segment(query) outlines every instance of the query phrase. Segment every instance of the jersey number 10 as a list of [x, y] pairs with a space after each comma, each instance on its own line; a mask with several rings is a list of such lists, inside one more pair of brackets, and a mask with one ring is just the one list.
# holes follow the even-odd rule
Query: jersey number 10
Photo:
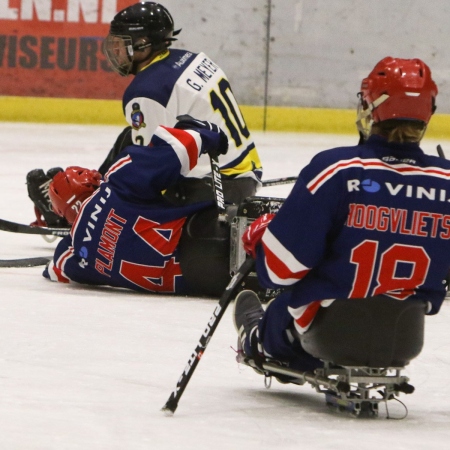
[[[210, 96], [211, 103], [215, 111], [219, 111], [223, 118], [230, 133], [232, 138], [235, 142], [237, 148], [241, 146], [243, 142], [242, 136], [247, 139], [250, 135], [237, 103], [232, 93], [230, 85], [226, 79], [222, 78], [218, 84], [220, 95], [215, 91], [211, 91]], [[230, 112], [234, 119], [234, 123], [231, 119]]]

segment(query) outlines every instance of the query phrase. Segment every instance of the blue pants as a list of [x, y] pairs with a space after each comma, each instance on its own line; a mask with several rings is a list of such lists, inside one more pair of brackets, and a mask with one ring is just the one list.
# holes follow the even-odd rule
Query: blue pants
[[302, 347], [300, 342], [296, 339], [291, 343], [286, 332], [293, 324], [293, 317], [289, 314], [288, 309], [289, 300], [291, 293], [290, 291], [285, 291], [269, 304], [262, 319], [259, 324], [259, 339], [263, 346], [264, 350], [270, 354], [275, 359], [288, 363], [291, 368], [303, 371], [313, 370], [323, 366], [323, 362], [306, 352]]

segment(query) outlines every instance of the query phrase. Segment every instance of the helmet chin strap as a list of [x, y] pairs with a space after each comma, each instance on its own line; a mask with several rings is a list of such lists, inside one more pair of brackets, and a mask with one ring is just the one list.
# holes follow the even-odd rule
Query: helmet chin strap
[[142, 54], [146, 49], [150, 49], [153, 44], [149, 43], [144, 46], [140, 47], [137, 50], [134, 46], [134, 53], [132, 59], [132, 64], [130, 72], [131, 74], [136, 75], [138, 71], [140, 71], [142, 67], [146, 66], [154, 59], [156, 51], [155, 53], [150, 50], [146, 57]]
[[147, 48], [151, 47], [152, 45], [152, 43], [148, 42], [149, 43], [144, 43], [140, 44], [138, 43], [134, 44], [133, 48], [134, 52], [142, 52]]

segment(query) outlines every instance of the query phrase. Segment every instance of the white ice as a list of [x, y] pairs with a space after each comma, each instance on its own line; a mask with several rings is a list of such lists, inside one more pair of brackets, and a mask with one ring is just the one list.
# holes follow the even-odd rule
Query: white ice
[[[274, 381], [270, 390], [264, 388], [262, 377], [235, 362], [236, 335], [229, 308], [212, 339], [185, 392], [173, 417], [166, 417], [160, 410], [170, 395], [216, 305], [216, 300], [139, 294], [104, 288], [85, 288], [52, 283], [41, 277], [42, 268], [0, 268], [0, 450], [51, 450], [230, 449], [325, 449], [336, 448], [445, 449], [450, 439], [450, 300], [445, 302], [439, 315], [427, 318], [425, 344], [422, 354], [410, 363], [406, 372], [416, 389], [414, 395], [400, 395], [410, 414], [403, 420], [353, 418], [327, 410], [323, 396], [308, 386], [283, 385]], [[0, 218], [29, 224], [33, 217], [32, 205], [26, 194], [25, 175], [30, 169], [74, 165], [98, 168], [121, 128], [100, 126], [73, 126], [2, 123], [0, 127]], [[356, 136], [300, 134], [254, 133], [265, 170], [264, 179], [296, 175], [317, 151], [358, 141]], [[0, 259], [50, 255], [56, 243], [47, 243], [39, 236], [21, 235], [0, 231]], [[291, 186], [264, 188], [261, 195], [286, 196]], [[435, 155], [437, 142], [424, 139], [423, 147]], [[450, 151], [450, 142], [441, 142], [444, 148]]]

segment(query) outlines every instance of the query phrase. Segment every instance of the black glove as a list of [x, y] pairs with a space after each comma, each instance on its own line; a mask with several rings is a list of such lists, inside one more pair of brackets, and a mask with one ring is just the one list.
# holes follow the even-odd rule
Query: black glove
[[29, 172], [26, 177], [27, 188], [29, 197], [33, 202], [35, 206], [35, 212], [37, 220], [31, 225], [54, 227], [70, 227], [66, 220], [53, 212], [52, 205], [48, 193], [49, 185], [56, 173], [64, 170], [60, 167], [56, 167], [48, 170], [46, 175], [42, 169], [35, 169]]
[[195, 130], [201, 134], [203, 143], [201, 153], [207, 153], [213, 156], [213, 155], [226, 154], [228, 150], [228, 139], [224, 131], [215, 124], [211, 122], [198, 120], [188, 115], [177, 116], [178, 121], [174, 128], [185, 130]]

